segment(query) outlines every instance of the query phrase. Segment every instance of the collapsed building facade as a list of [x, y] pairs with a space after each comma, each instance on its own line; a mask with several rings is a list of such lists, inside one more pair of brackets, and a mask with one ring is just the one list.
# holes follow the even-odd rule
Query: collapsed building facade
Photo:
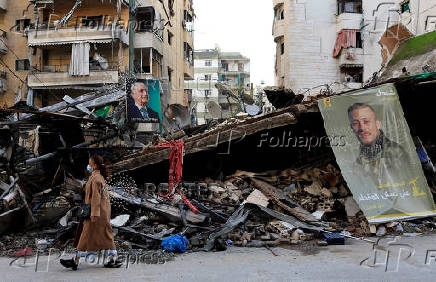
[[[88, 156], [95, 153], [102, 154], [112, 162], [113, 179], [108, 183], [113, 207], [112, 224], [117, 231], [116, 239], [119, 245], [131, 249], [156, 249], [164, 237], [181, 233], [188, 238], [193, 250], [224, 249], [223, 240], [232, 240], [236, 245], [257, 247], [299, 243], [305, 240], [329, 239], [322, 234], [345, 232], [343, 236], [366, 236], [377, 231], [378, 227], [370, 225], [354, 200], [337, 164], [331, 147], [327, 141], [309, 145], [309, 137], [326, 137], [326, 132], [318, 104], [320, 97], [302, 101], [301, 95], [265, 89], [272, 95], [282, 95], [281, 99], [271, 100], [277, 111], [256, 116], [227, 119], [216, 125], [204, 125], [184, 129], [166, 140], [156, 136], [145, 148], [126, 143], [122, 136], [130, 131], [120, 126], [122, 117], [113, 116], [101, 119], [92, 119], [82, 110], [66, 105], [55, 105], [48, 111], [36, 111], [25, 106], [2, 110], [2, 194], [1, 233], [28, 230], [35, 236], [55, 239], [60, 242], [73, 238], [77, 224], [74, 208], [81, 200], [77, 185], [71, 177], [83, 178]], [[412, 136], [419, 137], [430, 158], [435, 158], [434, 136], [428, 130], [425, 116], [415, 114], [421, 111], [430, 111], [431, 103], [420, 103], [432, 99], [435, 85], [434, 72], [422, 76], [400, 78], [389, 81], [396, 86]], [[163, 197], [172, 186], [166, 182], [175, 157], [172, 152], [180, 153], [183, 158], [183, 181], [172, 187], [175, 193], [171, 199]], [[399, 232], [398, 225], [405, 232], [413, 232], [418, 225], [421, 231], [432, 222], [425, 219], [414, 223], [405, 222], [383, 225], [389, 232]], [[435, 190], [434, 174], [427, 172], [427, 181], [434, 194]], [[183, 142], [184, 153], [175, 151], [175, 144], [170, 142]], [[84, 102], [89, 111], [94, 105]], [[62, 108], [70, 108], [67, 112], [59, 113]], [[52, 229], [37, 229], [46, 226]]]

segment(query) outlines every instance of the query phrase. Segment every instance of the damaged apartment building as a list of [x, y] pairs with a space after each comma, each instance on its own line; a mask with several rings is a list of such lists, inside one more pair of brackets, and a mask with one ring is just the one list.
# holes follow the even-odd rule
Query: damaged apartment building
[[[104, 92], [110, 89], [121, 89], [129, 70], [129, 0], [85, 0], [69, 1], [47, 0], [17, 0], [12, 5], [11, 1], [0, 1], [0, 27], [2, 32], [0, 46], [1, 84], [0, 105], [9, 107], [20, 101], [27, 101], [28, 105], [45, 107], [61, 101], [67, 95], [73, 98], [89, 93]], [[134, 70], [136, 78], [156, 80], [160, 82], [161, 96], [165, 105], [178, 104], [188, 109], [188, 100], [183, 87], [184, 80], [193, 79], [193, 20], [194, 16], [192, 0], [137, 0], [133, 8], [136, 16], [134, 34]]]
[[290, 88], [299, 93], [308, 94], [319, 93], [321, 88], [329, 91], [333, 89], [337, 91], [362, 88], [364, 82], [372, 79], [384, 67], [398, 47], [400, 42], [411, 37], [418, 36], [435, 30], [435, 20], [436, 8], [433, 1], [412, 0], [408, 1], [400, 0], [391, 1], [371, 0], [307, 0], [303, 1], [289, 0], [273, 0], [274, 10], [273, 35], [276, 46], [275, 71], [275, 85]]

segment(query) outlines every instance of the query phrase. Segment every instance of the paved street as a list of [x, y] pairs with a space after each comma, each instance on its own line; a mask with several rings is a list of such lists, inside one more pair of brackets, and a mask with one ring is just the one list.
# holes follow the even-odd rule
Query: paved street
[[[409, 259], [404, 258], [411, 253], [403, 252], [399, 263], [398, 272], [385, 272], [385, 264], [376, 267], [360, 266], [361, 261], [371, 255], [372, 245], [364, 242], [348, 240], [345, 246], [335, 246], [321, 247], [309, 246], [294, 248], [274, 248], [273, 251], [279, 256], [274, 256], [270, 251], [264, 248], [243, 248], [231, 247], [226, 252], [210, 253], [192, 253], [179, 256], [173, 261], [158, 265], [134, 264], [128, 268], [114, 269], [106, 269], [100, 266], [81, 265], [79, 271], [75, 272], [63, 268], [55, 259], [49, 266], [48, 273], [34, 273], [34, 265], [29, 264], [23, 267], [17, 265], [9, 267], [10, 258], [0, 258], [0, 270], [3, 276], [1, 280], [14, 281], [80, 281], [84, 280], [129, 281], [258, 281], [315, 280], [362, 280], [419, 281], [433, 281], [436, 273], [436, 262], [432, 261], [430, 265], [425, 265], [427, 250], [436, 250], [436, 235], [414, 237], [403, 237], [396, 243], [414, 246], [415, 252]], [[40, 261], [40, 271], [45, 270], [47, 257], [42, 257]], [[396, 255], [393, 255], [388, 268], [395, 270]], [[395, 248], [391, 248], [392, 253], [395, 253]], [[436, 251], [429, 255], [436, 256]]]

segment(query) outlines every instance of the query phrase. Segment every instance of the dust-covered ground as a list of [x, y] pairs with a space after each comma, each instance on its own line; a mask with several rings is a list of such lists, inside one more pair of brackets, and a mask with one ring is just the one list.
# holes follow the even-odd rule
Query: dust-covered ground
[[[4, 257], [0, 258], [0, 271], [2, 275], [1, 281], [81, 281], [85, 280], [100, 281], [137, 281], [253, 281], [328, 280], [332, 281], [349, 280], [433, 281], [436, 274], [436, 235], [424, 235], [415, 237], [387, 238], [383, 239], [375, 245], [366, 242], [347, 239], [345, 245], [321, 247], [309, 242], [298, 246], [276, 247], [269, 250], [265, 248], [248, 248], [230, 247], [224, 252], [204, 252], [188, 253], [168, 259], [162, 259], [158, 256], [152, 256], [143, 260], [138, 258], [139, 263], [134, 263], [134, 257], [129, 258], [133, 262], [118, 269], [107, 269], [102, 267], [101, 262], [96, 265], [85, 262], [81, 263], [77, 272], [62, 267], [59, 263], [59, 254], [39, 257], [36, 271], [35, 257], [27, 259], [26, 263], [21, 259], [12, 262], [11, 258]], [[63, 258], [68, 258], [72, 254], [65, 254]], [[386, 264], [387, 251], [389, 251], [388, 260]], [[377, 257], [374, 265], [374, 253]]]

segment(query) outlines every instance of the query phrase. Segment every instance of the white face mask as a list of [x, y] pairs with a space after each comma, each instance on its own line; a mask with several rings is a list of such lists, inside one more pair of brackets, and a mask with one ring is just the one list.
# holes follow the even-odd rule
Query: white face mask
[[87, 168], [88, 172], [91, 173], [93, 172], [93, 169], [88, 163]]

